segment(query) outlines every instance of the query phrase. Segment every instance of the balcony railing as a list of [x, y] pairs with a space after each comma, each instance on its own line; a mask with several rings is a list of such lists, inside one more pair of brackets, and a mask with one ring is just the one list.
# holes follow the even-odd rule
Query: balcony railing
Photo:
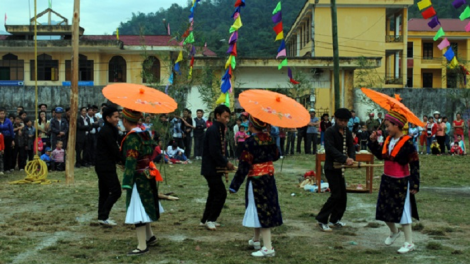
[[394, 84], [403, 85], [403, 76], [397, 76], [399, 77], [393, 76], [386, 76], [385, 80], [385, 84]]
[[403, 36], [389, 35], [390, 36], [386, 36], [386, 42], [392, 43], [397, 42], [403, 42]]
[[422, 63], [428, 63], [437, 64], [441, 64], [443, 60], [443, 58], [439, 57], [423, 57], [422, 59]]

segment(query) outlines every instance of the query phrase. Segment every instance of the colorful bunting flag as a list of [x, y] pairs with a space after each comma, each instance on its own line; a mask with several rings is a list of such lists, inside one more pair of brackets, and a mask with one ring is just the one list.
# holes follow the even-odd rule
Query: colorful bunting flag
[[446, 35], [445, 34], [445, 33], [443, 28], [441, 27], [437, 32], [433, 39], [435, 41], [436, 41], [440, 38]]
[[116, 31], [116, 39], [119, 40], [119, 28], [117, 28]]
[[427, 8], [432, 5], [431, 1], [429, 0], [423, 0], [417, 3], [418, 7], [418, 8], [420, 11], [426, 8]]
[[440, 22], [437, 15], [435, 16], [428, 22], [428, 26], [433, 29], [440, 24]]
[[175, 72], [178, 72], [180, 76], [182, 74], [180, 69], [180, 65], [178, 61], [177, 64], [176, 62], [174, 68]]
[[235, 42], [234, 44], [230, 45], [228, 51], [226, 52], [234, 56], [237, 56], [237, 43]]
[[285, 40], [282, 40], [280, 47], [278, 48], [278, 52], [282, 51], [280, 50], [286, 49]]
[[276, 57], [277, 60], [279, 57], [286, 57], [287, 56], [286, 53], [286, 49], [282, 49], [284, 50], [279, 51]]
[[188, 74], [188, 80], [191, 80], [192, 78], [193, 67], [191, 66], [190, 66]]
[[466, 32], [470, 32], [470, 21], [465, 27]]
[[226, 93], [225, 96], [225, 105], [228, 107], [230, 107], [230, 97], [228, 93]]
[[462, 21], [470, 17], [470, 7], [468, 6], [467, 6], [464, 11], [463, 11], [459, 17]]
[[184, 40], [184, 45], [194, 43], [195, 41], [194, 36], [192, 31], [191, 31], [187, 38]]
[[180, 52], [177, 58], [176, 63], [179, 63], [177, 62], [183, 61], [183, 51], [180, 51]]
[[455, 9], [457, 9], [464, 5], [465, 3], [466, 5], [466, 0], [454, 0], [452, 4]]
[[273, 11], [272, 15], [273, 13], [273, 15], [281, 11], [281, 2], [279, 2], [276, 7]]
[[232, 69], [235, 69], [236, 67], [236, 57], [235, 56], [231, 56], [231, 65]]
[[283, 31], [283, 25], [282, 21], [277, 24], [277, 25], [273, 27], [273, 31], [274, 30], [276, 34], [278, 34]]
[[167, 84], [165, 88], [165, 93], [168, 94], [168, 91], [170, 84]]
[[452, 61], [450, 63], [449, 68], [452, 69], [456, 68], [459, 64], [459, 63], [456, 57], [453, 57]]
[[238, 39], [238, 31], [234, 31], [236, 32], [233, 32], [229, 40], [229, 44], [231, 44], [235, 43]]
[[225, 93], [221, 93], [221, 94], [216, 101], [216, 104], [219, 105], [224, 103], [225, 101]]
[[284, 33], [283, 32], [279, 32], [281, 33], [277, 34], [275, 41], [282, 40], [284, 39]]
[[455, 57], [455, 54], [452, 48], [453, 47], [449, 47], [445, 53], [444, 56], [449, 62]]
[[241, 19], [240, 15], [235, 21], [233, 25], [231, 27], [229, 31], [231, 33], [232, 33], [239, 30], [242, 26], [243, 25]]
[[293, 79], [292, 71], [290, 67], [288, 69], [288, 75], [290, 82], [291, 83], [295, 85], [299, 84], [301, 83]]
[[240, 7], [245, 6], [245, 0], [237, 0], [234, 6], [235, 7]]
[[444, 38], [440, 44], [438, 46], [439, 50], [442, 50], [447, 47], [450, 46], [450, 43], [447, 38]]
[[278, 70], [283, 69], [281, 68], [288, 65], [288, 63], [287, 58], [286, 58], [279, 64], [278, 69]]
[[282, 12], [279, 12], [275, 14], [272, 18], [273, 23], [277, 24], [278, 23], [281, 21], [282, 21]]
[[436, 15], [436, 11], [435, 11], [434, 7], [431, 7], [422, 12], [422, 15], [424, 19], [428, 19], [431, 18]]

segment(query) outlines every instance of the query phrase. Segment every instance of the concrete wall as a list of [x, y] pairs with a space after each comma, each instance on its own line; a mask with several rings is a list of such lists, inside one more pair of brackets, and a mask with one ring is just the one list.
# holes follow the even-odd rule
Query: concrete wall
[[[414, 114], [420, 118], [424, 115], [431, 115], [435, 111], [439, 111], [442, 116], [447, 116], [450, 121], [454, 120], [456, 112], [460, 112], [463, 113], [469, 109], [470, 105], [466, 106], [464, 99], [457, 100], [450, 97], [451, 95], [455, 95], [461, 92], [461, 89], [401, 89], [399, 88], [395, 89], [385, 88], [383, 89], [373, 89], [379, 92], [392, 96], [395, 94], [399, 94], [402, 99], [402, 103], [410, 109]], [[366, 120], [366, 118], [370, 112], [370, 108], [365, 104], [360, 101], [361, 94], [363, 94], [360, 89], [354, 89], [355, 102], [354, 107], [361, 120]], [[382, 108], [381, 112], [386, 113]]]
[[[1, 86], [0, 89], [1, 96], [0, 97], [0, 107], [6, 108], [9, 112], [16, 113], [16, 107], [21, 105], [30, 113], [35, 110], [35, 90], [33, 86], [18, 87], [14, 86]], [[38, 104], [44, 103], [48, 105], [48, 110], [52, 110], [53, 107], [57, 106], [66, 107], [70, 105], [70, 94], [71, 88], [62, 86], [40, 86], [38, 90]], [[98, 106], [107, 101], [101, 93], [103, 86], [92, 86], [88, 87], [79, 87], [79, 106], [96, 105]]]

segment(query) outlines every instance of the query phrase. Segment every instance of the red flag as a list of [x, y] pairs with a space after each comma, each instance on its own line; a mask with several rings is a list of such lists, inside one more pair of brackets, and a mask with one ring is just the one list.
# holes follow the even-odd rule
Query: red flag
[[191, 59], [190, 66], [192, 67], [194, 63], [195, 57], [194, 59], [194, 55]]
[[290, 84], [291, 83], [295, 85], [300, 84], [300, 82], [296, 81], [295, 80], [291, 78], [290, 80]]
[[182, 36], [184, 38], [188, 37], [190, 33], [189, 29], [188, 28]]
[[234, 3], [234, 7], [244, 6], [246, 4], [241, 0], [237, 0], [235, 4]]
[[277, 25], [273, 27], [273, 29], [276, 33], [277, 36], [280, 32], [284, 31], [283, 30], [283, 25], [282, 20], [281, 22], [277, 24]]
[[434, 8], [432, 7], [431, 7], [427, 9], [423, 12], [422, 13], [423, 18], [426, 19], [432, 18], [432, 17], [436, 15], [436, 12]]

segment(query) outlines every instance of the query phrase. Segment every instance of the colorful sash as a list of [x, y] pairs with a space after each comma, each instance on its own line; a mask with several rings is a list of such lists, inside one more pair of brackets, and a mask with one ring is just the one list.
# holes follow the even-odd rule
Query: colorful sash
[[248, 177], [256, 177], [266, 175], [273, 176], [274, 174], [274, 166], [272, 161], [267, 162], [257, 164], [253, 164], [248, 174]]

